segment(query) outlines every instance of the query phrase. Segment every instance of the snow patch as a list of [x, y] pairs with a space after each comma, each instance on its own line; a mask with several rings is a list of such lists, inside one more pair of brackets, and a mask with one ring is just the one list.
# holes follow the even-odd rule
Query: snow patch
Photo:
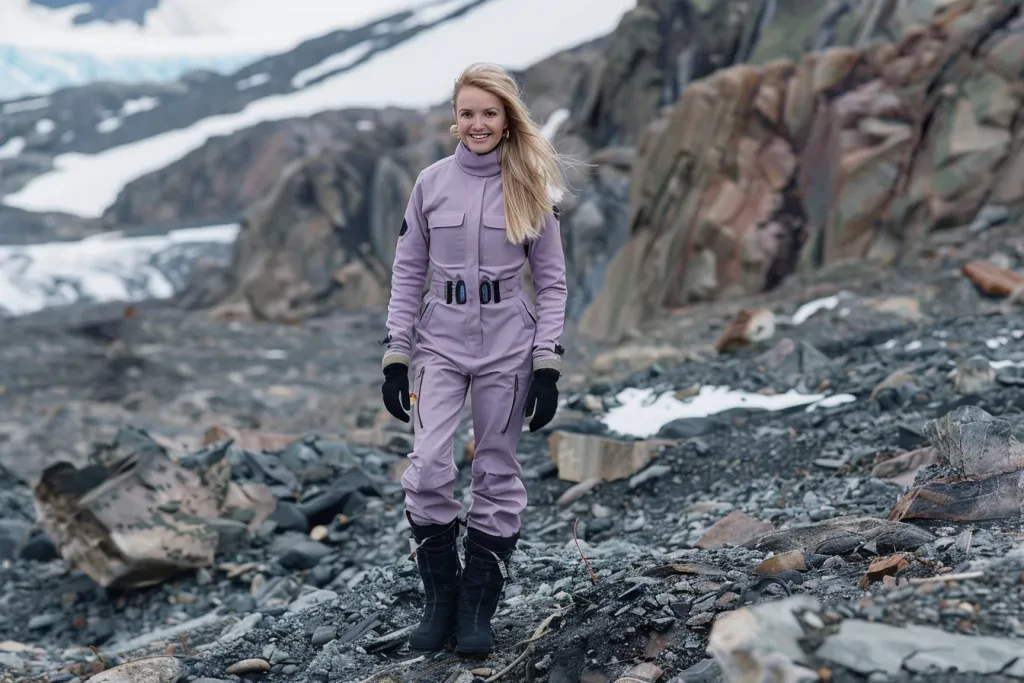
[[664, 425], [676, 419], [706, 417], [734, 408], [749, 408], [775, 411], [800, 406], [807, 406], [808, 410], [844, 404], [855, 400], [854, 396], [846, 394], [828, 396], [824, 394], [801, 394], [793, 389], [785, 394], [767, 395], [742, 391], [720, 386], [702, 386], [697, 396], [684, 400], [676, 399], [671, 391], [656, 395], [652, 389], [628, 388], [617, 394], [616, 398], [620, 405], [613, 408], [600, 418], [609, 429], [618, 434], [646, 438], [656, 435]]
[[548, 119], [542, 127], [540, 133], [546, 138], [550, 140], [558, 131], [562, 124], [569, 118], [570, 114], [568, 109], [562, 108], [552, 112]]
[[0, 160], [5, 159], [10, 159], [19, 156], [24, 149], [26, 145], [25, 141], [23, 137], [13, 137], [0, 146]]
[[271, 81], [271, 77], [269, 73], [258, 73], [236, 82], [235, 86], [240, 92], [254, 87], [258, 87]]
[[799, 307], [792, 317], [792, 325], [801, 325], [818, 312], [822, 310], [834, 310], [839, 304], [840, 300], [838, 295], [834, 295], [816, 300], [806, 303]]
[[43, 136], [47, 136], [55, 130], [56, 124], [50, 119], [43, 118], [37, 121], [35, 127], [36, 134]]
[[375, 47], [373, 42], [368, 41], [351, 47], [338, 53], [333, 54], [314, 66], [304, 69], [296, 74], [291, 81], [292, 87], [296, 89], [304, 88], [310, 83], [334, 72], [348, 68], [371, 53]]

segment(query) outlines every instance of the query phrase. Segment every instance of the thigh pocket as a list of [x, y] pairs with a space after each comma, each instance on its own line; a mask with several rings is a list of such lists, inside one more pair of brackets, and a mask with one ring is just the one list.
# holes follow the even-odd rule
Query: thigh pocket
[[447, 265], [462, 265], [465, 260], [465, 213], [456, 211], [435, 211], [428, 216], [427, 220], [430, 242], [430, 254], [439, 263]]
[[504, 425], [501, 430], [501, 434], [505, 434], [509, 428], [518, 402], [520, 387], [519, 377], [517, 373], [513, 379], [513, 383], [511, 395], [511, 399], [507, 416]]
[[422, 394], [424, 385], [425, 367], [420, 367], [414, 386], [414, 390], [415, 402], [412, 408], [419, 427], [423, 428], [422, 410], [421, 412], [422, 400]]
[[506, 230], [506, 219], [503, 213], [484, 213], [482, 219], [480, 263], [484, 266], [496, 266], [517, 264], [525, 260], [525, 252], [522, 245], [515, 245], [508, 240]]

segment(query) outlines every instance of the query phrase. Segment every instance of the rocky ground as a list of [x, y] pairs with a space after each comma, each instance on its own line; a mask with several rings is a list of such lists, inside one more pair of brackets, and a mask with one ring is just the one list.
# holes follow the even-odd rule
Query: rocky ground
[[[611, 350], [571, 340], [562, 411], [550, 429], [601, 438], [620, 391], [632, 387], [693, 394], [695, 385], [727, 386], [770, 395], [792, 390], [848, 396], [848, 400], [771, 412], [740, 408], [710, 417], [674, 420], [651, 437], [667, 441], [650, 464], [622, 481], [579, 484], [561, 479], [544, 434], [523, 433], [520, 455], [531, 500], [510, 583], [496, 622], [500, 651], [485, 661], [412, 657], [403, 638], [418, 616], [419, 584], [407, 544], [398, 474], [411, 440], [393, 421], [381, 420], [377, 401], [379, 314], [337, 316], [298, 326], [219, 323], [160, 304], [53, 311], [12, 321], [0, 355], [5, 469], [0, 504], [0, 669], [9, 681], [78, 681], [126, 662], [164, 672], [152, 680], [381, 681], [614, 681], [639, 662], [656, 663], [666, 681], [713, 681], [738, 661], [734, 617], [746, 618], [740, 639], [763, 645], [759, 666], [791, 671], [795, 660], [817, 681], [920, 680], [941, 669], [943, 681], [1014, 680], [1024, 676], [1024, 661], [1007, 654], [1024, 643], [1024, 546], [1019, 517], [978, 521], [887, 519], [915, 477], [894, 458], [934, 443], [930, 425], [961, 406], [974, 406], [1024, 432], [1020, 394], [1024, 312], [979, 292], [958, 266], [980, 255], [1016, 268], [1024, 255], [1024, 241], [1008, 227], [977, 237], [962, 231], [905, 267], [885, 272], [854, 264], [791, 283], [757, 299], [681, 311]], [[59, 459], [84, 465], [90, 453], [153, 438], [185, 462], [188, 454], [224, 450], [235, 481], [265, 483], [282, 502], [269, 520], [223, 549], [211, 564], [141, 589], [104, 588], [60, 559], [35, 522], [30, 481]], [[716, 355], [709, 346], [741, 307], [771, 307], [778, 321], [774, 336], [751, 347]], [[951, 373], [976, 354], [997, 367], [978, 392], [967, 394]], [[940, 653], [926, 651], [938, 636], [933, 631], [883, 631], [884, 625], [932, 627], [951, 637]], [[805, 321], [797, 305], [832, 295], [838, 298]], [[919, 470], [916, 485], [944, 468], [941, 462]], [[466, 422], [456, 447], [461, 460], [469, 434]], [[710, 665], [709, 636], [719, 661]]]

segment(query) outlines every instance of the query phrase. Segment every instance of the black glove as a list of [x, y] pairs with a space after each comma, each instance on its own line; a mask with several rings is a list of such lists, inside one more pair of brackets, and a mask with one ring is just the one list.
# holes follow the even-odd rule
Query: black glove
[[530, 431], [534, 432], [548, 424], [553, 418], [556, 412], [559, 394], [556, 383], [560, 375], [559, 371], [549, 368], [545, 368], [534, 371], [531, 386], [526, 398], [525, 411], [525, 416], [529, 423]]
[[404, 422], [409, 422], [411, 408], [409, 391], [408, 368], [404, 363], [391, 363], [383, 369], [385, 380], [382, 386], [383, 403], [390, 414]]

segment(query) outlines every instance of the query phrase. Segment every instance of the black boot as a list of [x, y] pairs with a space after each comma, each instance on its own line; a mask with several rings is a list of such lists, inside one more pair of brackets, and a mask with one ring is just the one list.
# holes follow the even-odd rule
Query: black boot
[[457, 652], [461, 654], [488, 654], [494, 651], [495, 641], [490, 621], [495, 612], [508, 575], [507, 562], [518, 542], [519, 534], [504, 538], [490, 535], [473, 528], [468, 528], [465, 542], [465, 566], [461, 580], [458, 605]]
[[411, 651], [432, 652], [440, 650], [451, 641], [454, 635], [460, 573], [460, 566], [456, 545], [459, 523], [457, 519], [446, 525], [416, 525], [407, 513], [413, 536], [418, 546], [415, 551], [417, 564], [425, 591], [425, 603], [421, 621], [408, 637]]

